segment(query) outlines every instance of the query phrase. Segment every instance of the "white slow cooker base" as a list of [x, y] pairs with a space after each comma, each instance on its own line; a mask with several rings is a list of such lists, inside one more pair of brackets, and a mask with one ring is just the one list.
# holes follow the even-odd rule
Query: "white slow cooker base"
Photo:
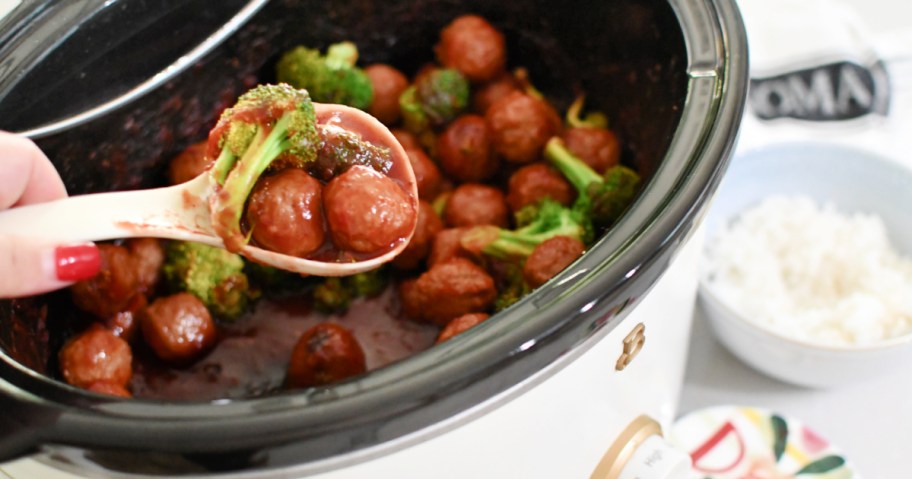
[[[637, 417], [644, 414], [655, 419], [667, 430], [675, 417], [684, 371], [697, 283], [697, 267], [703, 236], [699, 232], [691, 238], [647, 296], [606, 336], [586, 350], [576, 351], [511, 390], [443, 423], [376, 448], [320, 463], [272, 473], [230, 474], [224, 477], [262, 477], [296, 479], [305, 476], [319, 479], [408, 478], [464, 479], [468, 477], [589, 478], [606, 452], [624, 428]], [[75, 479], [81, 477], [118, 477], [107, 474], [87, 472], [88, 476], [77, 476], [46, 464], [46, 457], [37, 456], [0, 465], [0, 479]], [[646, 340], [642, 350], [624, 371], [616, 371], [615, 365], [623, 350], [623, 339], [640, 323], [644, 323]], [[325, 471], [310, 476], [316, 466]]]

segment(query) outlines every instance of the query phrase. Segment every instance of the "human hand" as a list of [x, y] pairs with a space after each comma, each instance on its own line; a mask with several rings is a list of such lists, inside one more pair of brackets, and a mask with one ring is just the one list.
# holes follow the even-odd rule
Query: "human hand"
[[[73, 282], [94, 276], [99, 271], [101, 261], [99, 251], [93, 244], [63, 245], [50, 244], [39, 239], [12, 235], [0, 235], [0, 298], [13, 298], [46, 292], [67, 286]], [[67, 193], [61, 178], [50, 161], [36, 145], [28, 139], [9, 133], [0, 131], [0, 210], [25, 205], [50, 201], [66, 197]]]

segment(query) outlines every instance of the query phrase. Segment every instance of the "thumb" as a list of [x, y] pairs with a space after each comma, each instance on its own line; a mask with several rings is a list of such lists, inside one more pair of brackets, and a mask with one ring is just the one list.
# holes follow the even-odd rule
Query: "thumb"
[[101, 266], [101, 256], [95, 244], [62, 245], [44, 244], [31, 238], [0, 235], [0, 298], [14, 298], [47, 292], [68, 286], [75, 281], [87, 279], [97, 274]]

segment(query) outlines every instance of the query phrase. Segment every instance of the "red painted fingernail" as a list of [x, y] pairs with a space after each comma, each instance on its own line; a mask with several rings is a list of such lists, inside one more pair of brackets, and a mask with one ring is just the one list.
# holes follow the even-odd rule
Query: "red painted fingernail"
[[98, 248], [93, 244], [82, 244], [84, 245], [64, 246], [56, 248], [55, 252], [56, 274], [58, 279], [62, 281], [78, 281], [88, 279], [97, 274], [101, 266], [101, 258]]

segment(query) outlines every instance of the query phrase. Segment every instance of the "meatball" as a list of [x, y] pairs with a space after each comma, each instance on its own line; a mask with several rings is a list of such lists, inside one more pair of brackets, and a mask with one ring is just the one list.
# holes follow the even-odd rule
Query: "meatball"
[[132, 351], [127, 342], [105, 329], [98, 327], [93, 327], [68, 341], [59, 352], [59, 367], [64, 380], [71, 385], [82, 388], [87, 388], [94, 383], [101, 382], [107, 382], [119, 386], [125, 386], [130, 380], [132, 376]]
[[603, 128], [585, 127], [567, 128], [562, 134], [567, 149], [599, 173], [603, 173], [620, 162], [620, 144], [615, 134], [610, 130]]
[[462, 333], [488, 319], [489, 315], [485, 313], [470, 313], [456, 318], [448, 322], [439, 334], [436, 340], [436, 343], [441, 343], [457, 335]]
[[526, 261], [523, 270], [523, 276], [526, 282], [533, 288], [537, 288], [556, 275], [582, 255], [585, 250], [585, 245], [578, 240], [567, 236], [556, 236], [537, 245]]
[[474, 91], [472, 99], [474, 110], [483, 116], [490, 106], [502, 98], [520, 89], [519, 84], [514, 76], [509, 73], [505, 72], [494, 79], [480, 86]]
[[406, 152], [407, 151], [413, 149], [421, 149], [421, 144], [415, 135], [408, 131], [400, 128], [392, 128], [390, 131]]
[[326, 384], [361, 374], [366, 371], [366, 362], [364, 353], [360, 345], [350, 331], [342, 326], [332, 323], [321, 323], [305, 331], [296, 344], [291, 356], [286, 379], [287, 386], [293, 388], [302, 388]]
[[322, 186], [319, 181], [300, 169], [288, 168], [274, 175], [262, 179], [258, 182], [249, 199], [246, 218], [252, 229], [252, 237], [257, 244], [269, 250], [297, 257], [306, 257], [321, 247], [325, 239], [324, 218], [322, 200]]
[[495, 151], [507, 161], [517, 163], [528, 163], [539, 159], [543, 149], [548, 140], [557, 133], [560, 127], [560, 119], [551, 107], [541, 100], [518, 91], [505, 96], [489, 107], [485, 114], [488, 129]]
[[438, 166], [428, 155], [421, 143], [415, 135], [405, 130], [399, 129], [391, 129], [391, 131], [406, 153], [408, 157], [414, 173], [419, 198], [431, 201], [443, 191], [448, 183], [442, 175]]
[[114, 334], [130, 343], [136, 338], [139, 327], [139, 317], [142, 311], [147, 305], [147, 297], [143, 294], [136, 294], [130, 301], [125, 309], [104, 320], [104, 327], [109, 330]]
[[490, 80], [503, 71], [506, 60], [506, 49], [504, 35], [484, 19], [476, 15], [464, 15], [454, 20], [441, 31], [439, 43], [435, 47], [436, 54], [440, 62], [448, 67], [457, 69], [472, 82], [481, 82]]
[[370, 80], [373, 88], [373, 100], [367, 112], [386, 125], [393, 125], [399, 120], [400, 114], [399, 98], [402, 93], [409, 85], [409, 80], [404, 74], [392, 66], [384, 64], [374, 64], [366, 67], [364, 71]]
[[98, 248], [101, 256], [101, 268], [98, 274], [90, 279], [77, 282], [70, 288], [72, 299], [77, 307], [102, 319], [106, 319], [126, 309], [133, 296], [141, 292], [136, 270], [134, 258], [126, 247], [113, 244], [99, 244]]
[[189, 363], [205, 354], [216, 342], [216, 327], [207, 308], [198, 298], [188, 293], [178, 293], [170, 296], [158, 298], [143, 311], [141, 322], [141, 329], [146, 342], [160, 359], [170, 363], [181, 365]]
[[400, 285], [400, 297], [405, 314], [415, 320], [430, 322], [442, 326], [454, 318], [470, 313], [487, 311], [493, 304], [497, 293], [493, 279], [485, 270], [468, 260], [461, 258], [454, 258], [435, 265], [413, 281], [406, 281]]
[[100, 394], [124, 398], [130, 398], [133, 396], [125, 386], [113, 382], [105, 381], [98, 381], [92, 383], [85, 388], [89, 391]]
[[395, 244], [411, 235], [417, 220], [417, 212], [409, 195], [391, 179], [369, 168], [361, 166], [354, 166], [344, 173], [336, 177], [325, 187], [323, 196], [326, 215], [333, 241], [338, 248], [364, 254], [384, 253], [393, 248]]
[[139, 289], [145, 292], [152, 290], [159, 280], [161, 269], [165, 259], [165, 252], [160, 241], [154, 238], [139, 238], [127, 240], [126, 245], [132, 256], [135, 266], [138, 285]]
[[453, 227], [464, 227], [482, 225], [492, 225], [505, 228], [509, 226], [509, 211], [504, 194], [500, 189], [483, 184], [467, 183], [456, 188], [452, 193], [447, 201], [444, 211], [444, 218], [447, 225]]
[[423, 200], [419, 200], [418, 218], [415, 232], [407, 247], [391, 262], [396, 266], [402, 269], [413, 269], [419, 266], [427, 256], [434, 238], [443, 228], [443, 222], [439, 217], [431, 204]]
[[545, 198], [549, 198], [563, 205], [568, 206], [572, 203], [576, 195], [576, 191], [561, 173], [544, 163], [534, 163], [520, 168], [511, 175], [508, 182], [508, 193], [506, 199], [511, 210], [515, 213], [525, 206], [537, 203]]
[[449, 125], [437, 139], [436, 148], [437, 157], [441, 167], [450, 177], [462, 182], [477, 182], [489, 179], [499, 170], [499, 161], [492, 148], [484, 118], [478, 115], [467, 114], [459, 117]]
[[430, 159], [420, 147], [416, 146], [405, 150], [410, 161], [415, 176], [419, 198], [430, 201], [438, 195], [442, 188], [443, 178], [439, 169], [435, 163]]
[[433, 238], [428, 255], [426, 263], [429, 268], [435, 265], [451, 258], [458, 257], [470, 260], [474, 260], [473, 255], [462, 247], [462, 237], [470, 228], [449, 228], [441, 231]]
[[188, 147], [177, 156], [170, 161], [168, 172], [168, 179], [172, 185], [180, 184], [193, 179], [208, 170], [215, 160], [206, 154], [208, 141], [204, 140]]
[[399, 283], [399, 298], [401, 306], [405, 316], [413, 320], [421, 320], [423, 312], [423, 296], [420, 290], [417, 286], [418, 278], [405, 279]]

